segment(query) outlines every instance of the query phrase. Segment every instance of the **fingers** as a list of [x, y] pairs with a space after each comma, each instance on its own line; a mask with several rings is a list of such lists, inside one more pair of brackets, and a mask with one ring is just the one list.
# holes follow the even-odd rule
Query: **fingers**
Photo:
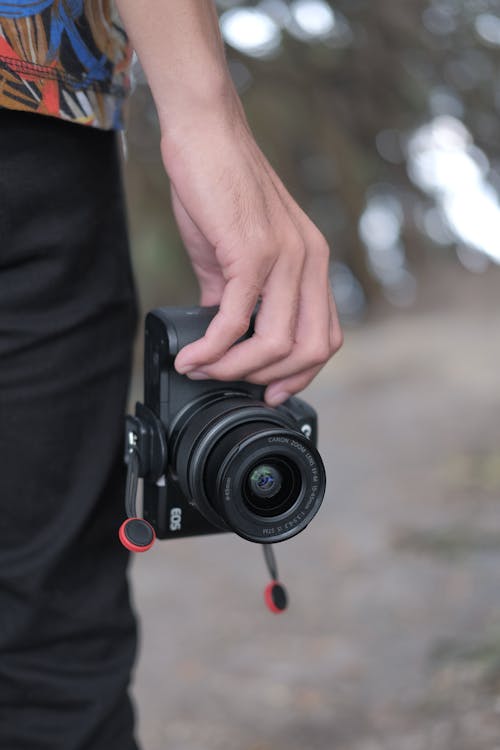
[[332, 321], [327, 274], [328, 262], [326, 257], [318, 257], [317, 253], [310, 253], [306, 262], [302, 279], [300, 294], [300, 309], [295, 332], [294, 346], [286, 356], [269, 366], [261, 369], [254, 367], [247, 378], [253, 382], [267, 385], [273, 382], [323, 365], [333, 353], [330, 338], [330, 332]]
[[303, 306], [303, 313], [300, 318], [297, 330], [296, 344], [290, 355], [273, 366], [249, 373], [248, 378], [251, 382], [263, 384], [270, 384], [292, 375], [296, 375], [316, 367], [322, 367], [340, 348], [343, 342], [342, 334], [331, 292], [326, 292], [324, 296], [318, 293], [311, 300], [311, 304]]
[[[188, 375], [193, 378], [209, 377], [220, 380], [239, 380], [245, 378], [250, 372], [267, 367], [287, 357], [293, 349], [300, 294], [301, 276], [304, 254], [302, 247], [299, 251], [283, 255], [274, 266], [262, 290], [262, 300], [256, 320], [255, 331], [252, 337], [231, 347], [221, 356], [215, 360]], [[221, 349], [227, 341], [221, 340]]]
[[175, 368], [180, 374], [188, 373], [198, 367], [204, 367], [209, 363], [219, 360], [235, 342], [239, 338], [245, 334], [249, 326], [251, 316], [259, 297], [261, 285], [238, 276], [226, 282], [218, 312], [211, 322], [204, 336], [196, 341], [184, 347], [178, 355], [175, 361]]
[[[291, 396], [307, 387], [326, 363], [326, 361], [318, 366], [307, 369], [280, 380], [274, 380], [267, 388], [265, 392], [265, 401], [272, 406], [276, 406], [288, 399]], [[339, 322], [333, 297], [330, 291], [329, 296], [330, 319], [329, 340], [331, 353], [335, 353], [342, 345], [343, 341], [343, 337]]]
[[298, 266], [289, 258], [288, 273], [283, 273], [278, 263], [270, 276], [263, 302], [257, 316], [255, 333], [251, 338], [234, 346], [217, 362], [190, 373], [189, 377], [197, 379], [210, 378], [222, 380], [244, 380], [269, 386], [265, 396], [274, 406], [306, 386], [341, 344], [341, 335], [334, 303], [329, 286], [328, 271], [329, 252], [326, 243], [319, 242], [310, 248], [305, 262]]
[[268, 386], [265, 398], [272, 405], [276, 405], [306, 387], [342, 343], [342, 336], [328, 278], [329, 252], [325, 242], [317, 242], [314, 248], [310, 248], [305, 260], [298, 261], [295, 253], [286, 254], [287, 264], [282, 259], [275, 264], [264, 288], [263, 300], [257, 316], [254, 336], [231, 347], [232, 343], [246, 331], [258, 290], [247, 299], [249, 305], [242, 304], [244, 286], [233, 284], [231, 298], [226, 297], [226, 305], [214, 319], [204, 338], [190, 347], [202, 345], [195, 354], [187, 348], [182, 352], [191, 355], [184, 361], [179, 354], [175, 367], [193, 379], [244, 380]]

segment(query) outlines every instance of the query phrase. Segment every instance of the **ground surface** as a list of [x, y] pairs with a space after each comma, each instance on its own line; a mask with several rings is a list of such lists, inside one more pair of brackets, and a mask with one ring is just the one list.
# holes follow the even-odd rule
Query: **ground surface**
[[455, 270], [437, 274], [427, 286], [418, 311], [385, 316], [347, 333], [343, 352], [326, 368], [306, 395], [320, 412], [321, 446], [329, 477], [329, 492], [319, 516], [303, 534], [277, 548], [281, 575], [292, 595], [289, 613], [276, 617], [263, 608], [261, 592], [267, 580], [259, 548], [230, 535], [163, 543], [134, 562], [135, 603], [142, 616], [142, 650], [135, 686], [143, 750], [500, 750], [500, 271], [479, 278]]

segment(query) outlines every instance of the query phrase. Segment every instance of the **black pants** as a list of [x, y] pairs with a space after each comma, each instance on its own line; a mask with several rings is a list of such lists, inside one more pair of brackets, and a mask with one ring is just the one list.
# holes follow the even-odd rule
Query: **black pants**
[[134, 750], [133, 715], [127, 689], [135, 652], [136, 634], [126, 580], [127, 554], [118, 541], [117, 531], [123, 516], [122, 428], [136, 314], [115, 135], [37, 115], [0, 110], [0, 750]]

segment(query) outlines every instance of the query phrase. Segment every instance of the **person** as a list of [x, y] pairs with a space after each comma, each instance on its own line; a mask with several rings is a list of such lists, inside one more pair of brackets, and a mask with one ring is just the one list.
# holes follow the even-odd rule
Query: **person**
[[[139, 56], [152, 91], [161, 127], [161, 158], [170, 179], [172, 202], [180, 233], [201, 286], [201, 305], [220, 305], [205, 335], [179, 352], [174, 367], [191, 378], [245, 379], [266, 385], [265, 400], [274, 406], [305, 387], [340, 345], [342, 336], [328, 280], [329, 251], [324, 237], [294, 201], [255, 142], [229, 75], [213, 0], [117, 0], [121, 22], [109, 0], [0, 0], [0, 229], [0, 457], [0, 748], [11, 750], [131, 750], [136, 748], [128, 686], [135, 653], [136, 627], [126, 582], [127, 553], [118, 542], [117, 530], [123, 515], [122, 431], [133, 338], [137, 318], [116, 139], [123, 122], [131, 49], [122, 22]], [[261, 300], [253, 337], [233, 346], [244, 331], [257, 301]]]

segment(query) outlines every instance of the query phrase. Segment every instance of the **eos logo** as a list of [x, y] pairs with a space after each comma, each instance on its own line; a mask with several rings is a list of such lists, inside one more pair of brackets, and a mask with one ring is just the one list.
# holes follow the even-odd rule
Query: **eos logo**
[[169, 527], [171, 532], [179, 531], [181, 530], [182, 520], [182, 509], [178, 507], [173, 507], [170, 511], [170, 523]]

